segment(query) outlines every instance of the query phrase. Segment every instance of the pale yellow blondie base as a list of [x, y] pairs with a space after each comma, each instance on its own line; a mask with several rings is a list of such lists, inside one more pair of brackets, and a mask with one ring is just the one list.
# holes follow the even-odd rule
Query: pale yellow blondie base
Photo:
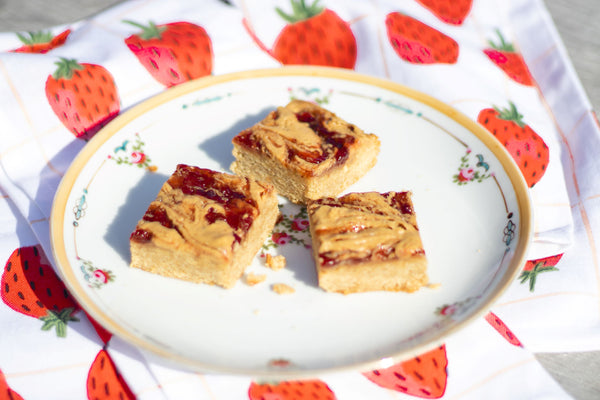
[[427, 268], [427, 261], [425, 256], [413, 256], [408, 260], [395, 260], [391, 262], [371, 263], [352, 265], [345, 265], [330, 267], [318, 266], [317, 270], [319, 286], [326, 291], [346, 294], [371, 291], [390, 291], [415, 292], [428, 283]]
[[306, 177], [288, 168], [277, 161], [238, 146], [234, 147], [233, 154], [236, 159], [229, 168], [235, 173], [243, 176], [250, 176], [258, 180], [269, 182], [274, 185], [278, 193], [296, 204], [305, 204], [308, 200], [336, 196], [357, 181], [376, 164], [376, 159], [379, 152], [379, 142], [375, 140], [365, 140], [361, 147], [357, 147], [343, 164], [332, 168], [322, 175]]

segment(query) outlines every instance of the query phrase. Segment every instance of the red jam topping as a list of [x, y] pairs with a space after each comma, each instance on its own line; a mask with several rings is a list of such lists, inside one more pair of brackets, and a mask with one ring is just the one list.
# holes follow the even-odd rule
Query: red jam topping
[[[348, 147], [355, 142], [355, 137], [338, 132], [328, 130], [325, 126], [325, 116], [322, 114], [313, 114], [307, 110], [296, 113], [296, 117], [299, 122], [306, 123], [324, 142], [321, 146], [321, 151], [314, 152], [304, 151], [297, 149], [289, 149], [288, 160], [298, 157], [312, 164], [319, 164], [331, 157], [335, 160], [336, 164], [342, 164], [348, 157]], [[262, 151], [262, 144], [250, 128], [238, 134], [233, 140], [234, 143], [255, 151]], [[278, 113], [274, 112], [272, 116], [275, 120], [279, 117]], [[349, 129], [354, 130], [354, 128], [351, 124]]]
[[208, 212], [205, 216], [205, 219], [211, 224], [215, 223], [218, 220], [226, 220], [225, 215], [222, 214], [217, 212], [211, 207]]
[[[346, 258], [343, 261], [344, 264], [355, 264], [367, 261], [379, 261], [388, 260], [396, 257], [393, 246], [379, 246], [371, 251], [368, 255], [362, 257]], [[408, 192], [388, 192], [381, 195], [386, 198], [392, 207], [404, 214], [414, 214], [414, 213]], [[343, 197], [341, 198], [323, 198], [313, 201], [317, 204], [334, 208], [343, 206], [350, 207], [358, 207], [372, 213], [378, 214], [382, 214], [382, 212], [352, 201]], [[326, 252], [318, 254], [323, 267], [332, 267], [338, 265], [342, 261], [329, 252]], [[357, 232], [365, 228], [360, 225], [352, 225], [347, 227], [342, 231], [337, 231], [338, 233], [351, 232]], [[426, 254], [423, 249], [417, 249], [411, 253], [411, 256], [418, 256]], [[320, 233], [327, 232], [321, 230]]]
[[251, 129], [248, 129], [243, 131], [233, 138], [233, 142], [255, 151], [261, 151], [262, 147]]
[[[360, 257], [348, 258], [343, 259], [343, 264], [356, 264], [369, 261], [383, 261], [392, 259], [397, 257], [392, 246], [381, 246], [373, 250], [369, 255]], [[323, 267], [334, 267], [342, 262], [339, 258], [332, 256], [330, 252], [319, 253], [320, 259]], [[421, 256], [425, 254], [424, 249], [417, 249], [410, 254], [410, 256]]]
[[173, 223], [168, 216], [165, 209], [160, 206], [156, 204], [152, 203], [149, 207], [144, 216], [143, 215], [143, 220], [150, 222], [159, 222], [163, 226], [167, 228], [173, 228]]
[[332, 154], [335, 160], [336, 164], [342, 164], [348, 157], [348, 147], [355, 142], [355, 138], [351, 136], [337, 132], [328, 130], [325, 126], [324, 121], [324, 114], [319, 114], [315, 115], [307, 111], [303, 111], [296, 114], [296, 117], [299, 122], [308, 123], [310, 129], [314, 131], [317, 135], [323, 139], [325, 145], [322, 145], [322, 155], [315, 157], [310, 155], [310, 153], [294, 154], [304, 159], [309, 162], [318, 164], [324, 161]]
[[[363, 256], [362, 257], [346, 258], [343, 261], [344, 264], [356, 264], [368, 261], [382, 261], [391, 259], [396, 257], [393, 246], [380, 246], [377, 248], [372, 250], [369, 255]], [[323, 267], [332, 267], [340, 264], [340, 259], [331, 257], [329, 252], [325, 252], [319, 254]]]
[[152, 233], [143, 229], [137, 229], [130, 235], [130, 240], [140, 243], [148, 242], [150, 241], [152, 237]]
[[[220, 179], [216, 179], [217, 174], [210, 170], [179, 164], [176, 171], [169, 179], [168, 182], [174, 189], [180, 189], [184, 194], [202, 196], [222, 205], [226, 214], [217, 213], [214, 209], [210, 209], [205, 218], [210, 224], [214, 223], [218, 220], [225, 220], [232, 229], [246, 233], [249, 229], [257, 212], [255, 201], [244, 194], [233, 190], [229, 184], [225, 181]], [[234, 237], [238, 243], [242, 240], [239, 233], [234, 233]]]
[[389, 199], [392, 206], [400, 211], [404, 214], [415, 214], [413, 209], [407, 192], [397, 192], [392, 197], [390, 192], [383, 195]]
[[[169, 178], [168, 183], [175, 189], [180, 189], [184, 193], [188, 195], [196, 195], [205, 197], [220, 204], [224, 204], [234, 199], [246, 199], [245, 194], [234, 191], [226, 182], [216, 179], [214, 171], [180, 164], [173, 175]], [[251, 199], [247, 199], [248, 202], [253, 202]]]
[[[170, 229], [174, 228], [173, 222], [171, 221], [166, 212], [162, 207], [156, 204], [152, 203], [144, 215], [143, 218], [144, 221], [153, 222], [159, 222], [163, 226]], [[152, 233], [143, 229], [138, 228], [131, 234], [130, 239], [131, 240], [141, 243], [150, 241], [152, 237]]]
[[[227, 178], [217, 178], [221, 175], [209, 170], [180, 164], [173, 175], [167, 181], [173, 189], [179, 189], [185, 194], [205, 197], [223, 206], [224, 213], [216, 211], [212, 206], [204, 217], [210, 225], [220, 220], [225, 221], [234, 231], [233, 235], [236, 242], [240, 243], [244, 235], [250, 228], [257, 213], [256, 202], [242, 193], [238, 192], [231, 188]], [[165, 209], [156, 203], [151, 203], [142, 220], [150, 222], [159, 222], [163, 227], [178, 230], [169, 217]], [[152, 233], [146, 230], [138, 228], [131, 234], [130, 239], [139, 243], [151, 241]]]

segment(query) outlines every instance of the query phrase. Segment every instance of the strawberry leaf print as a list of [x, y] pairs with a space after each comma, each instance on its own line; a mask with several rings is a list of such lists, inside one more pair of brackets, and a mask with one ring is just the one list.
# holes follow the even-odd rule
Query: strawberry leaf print
[[525, 266], [519, 277], [520, 283], [523, 284], [527, 283], [531, 292], [534, 292], [538, 275], [545, 272], [560, 271], [556, 266], [562, 257], [563, 253], [556, 255], [527, 261]]
[[74, 308], [67, 308], [58, 312], [50, 310], [48, 311], [48, 315], [39, 318], [43, 321], [42, 330], [47, 331], [54, 329], [56, 329], [57, 336], [62, 337], [66, 337], [66, 329], [68, 321], [79, 321], [79, 319], [70, 315], [74, 312]]
[[23, 45], [16, 49], [12, 50], [12, 52], [19, 53], [33, 53], [44, 54], [55, 48], [62, 46], [66, 41], [72, 30], [68, 29], [55, 36], [49, 31], [43, 31], [27, 32], [26, 34], [20, 33], [15, 33]]
[[55, 330], [58, 337], [66, 337], [67, 332], [66, 328], [69, 322], [80, 321], [73, 314], [81, 309], [67, 290], [64, 284], [55, 273], [51, 266], [42, 262], [42, 251], [37, 245], [15, 249], [9, 258], [5, 266], [1, 279], [1, 297], [3, 302], [17, 312], [38, 319], [43, 323], [41, 329], [45, 331]]

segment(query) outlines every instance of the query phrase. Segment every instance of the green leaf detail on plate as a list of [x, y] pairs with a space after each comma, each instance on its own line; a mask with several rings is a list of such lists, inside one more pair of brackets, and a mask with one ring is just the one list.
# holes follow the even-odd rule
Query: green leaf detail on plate
[[[310, 248], [310, 239], [309, 224], [307, 210], [305, 206], [293, 206], [298, 208], [297, 213], [281, 213], [281, 217], [274, 229], [271, 236], [265, 242], [262, 247], [262, 256], [267, 251], [290, 243], [302, 246], [306, 248]], [[280, 203], [279, 208], [283, 207]]]
[[85, 216], [85, 211], [87, 208], [87, 201], [86, 199], [88, 192], [84, 187], [82, 196], [77, 200], [76, 204], [73, 209], [74, 219], [73, 224], [74, 228], [79, 226], [79, 220]]
[[80, 268], [83, 273], [85, 281], [87, 282], [89, 287], [95, 289], [99, 289], [103, 287], [109, 283], [115, 281], [115, 276], [113, 272], [109, 270], [96, 267], [94, 265], [91, 261], [81, 259], [82, 264], [81, 264]]
[[112, 154], [108, 155], [108, 159], [112, 160], [118, 165], [123, 165], [136, 166], [139, 168], [144, 168], [151, 172], [155, 172], [158, 168], [151, 164], [151, 160], [144, 150], [145, 143], [141, 139], [139, 133], [136, 133], [133, 140], [124, 140], [119, 146], [115, 147]]
[[503, 242], [507, 245], [505, 246], [510, 246], [511, 243], [514, 238], [515, 234], [516, 226], [512, 220], [511, 218], [512, 214], [511, 212], [508, 217], [509, 219], [505, 227], [503, 232], [504, 236], [503, 237]]
[[453, 182], [454, 182], [461, 186], [472, 182], [476, 182], [480, 183], [489, 178], [494, 176], [494, 172], [489, 172], [489, 166], [485, 161], [483, 155], [479, 154], [473, 155], [471, 150], [467, 148], [465, 155], [462, 155], [460, 164], [458, 168], [458, 173], [453, 176]]
[[217, 102], [229, 97], [231, 97], [232, 93], [227, 93], [224, 95], [220, 95], [196, 100], [189, 104], [185, 103], [181, 106], [184, 110], [190, 108], [188, 107], [196, 106], [200, 106], [211, 103]]
[[329, 100], [334, 91], [331, 89], [324, 93], [320, 88], [311, 88], [300, 87], [296, 88], [290, 88], [288, 89], [290, 100], [301, 100], [310, 101], [322, 106], [329, 103]]

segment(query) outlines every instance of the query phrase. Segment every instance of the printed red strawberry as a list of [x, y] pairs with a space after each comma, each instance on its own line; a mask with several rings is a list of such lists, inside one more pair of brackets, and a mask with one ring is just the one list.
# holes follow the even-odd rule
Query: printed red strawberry
[[533, 129], [523, 122], [523, 117], [518, 111], [514, 104], [510, 101], [508, 109], [501, 109], [497, 107], [483, 109], [479, 114], [477, 120], [501, 142], [511, 155], [520, 169], [529, 187], [533, 187], [542, 177], [546, 171], [549, 160], [549, 149], [544, 141]]
[[514, 46], [510, 43], [506, 42], [500, 31], [496, 30], [500, 42], [497, 44], [490, 40], [488, 43], [490, 44], [491, 48], [484, 49], [484, 53], [514, 81], [527, 86], [534, 86], [534, 81], [526, 64], [521, 54], [515, 51]]
[[318, 0], [314, 1], [311, 5], [307, 5], [304, 0], [291, 0], [292, 14], [287, 14], [279, 8], [276, 9], [277, 13], [288, 22], [279, 34], [272, 49], [268, 49], [258, 38], [246, 19], [242, 20], [248, 32], [259, 47], [284, 65], [302, 64], [328, 66], [353, 69], [355, 65], [357, 56], [357, 43], [348, 23], [341, 19], [334, 11], [320, 6]]
[[7, 262], [1, 278], [1, 297], [3, 302], [17, 312], [39, 319], [43, 322], [41, 330], [50, 330], [55, 327], [57, 336], [66, 337], [67, 322], [79, 320], [72, 315], [79, 307], [56, 274], [52, 267], [42, 262], [42, 251], [36, 246], [18, 248], [12, 253]]
[[12, 50], [12, 52], [21, 53], [38, 53], [43, 54], [53, 49], [63, 45], [70, 34], [72, 30], [68, 29], [53, 37], [52, 32], [46, 31], [28, 32], [27, 36], [19, 33], [15, 34], [24, 45], [16, 49]]
[[420, 64], [446, 63], [451, 64], [456, 63], [459, 53], [459, 45], [454, 39], [414, 18], [399, 12], [393, 12], [388, 14], [385, 21], [387, 30], [388, 39], [397, 54], [403, 59], [411, 63]]
[[439, 19], [449, 24], [457, 25], [461, 25], [471, 9], [472, 5], [472, 0], [416, 0], [432, 12]]
[[441, 346], [412, 359], [405, 361], [384, 369], [375, 370], [362, 374], [367, 378], [378, 385], [385, 388], [401, 392], [410, 395], [422, 398], [439, 398], [443, 396], [445, 392], [447, 380], [447, 359], [445, 345]]
[[531, 292], [533, 292], [537, 281], [537, 277], [540, 273], [545, 272], [557, 271], [559, 270], [555, 267], [560, 260], [564, 254], [559, 254], [553, 256], [531, 260], [527, 261], [525, 266], [519, 277], [521, 285], [529, 281], [529, 288]]
[[277, 383], [260, 383], [252, 382], [249, 388], [248, 394], [250, 400], [333, 400], [337, 398], [326, 383], [320, 380], [303, 380], [299, 381], [284, 381]]
[[118, 371], [108, 352], [103, 349], [99, 351], [88, 372], [87, 383], [87, 395], [90, 400], [134, 399], [136, 398], [121, 375]]
[[503, 337], [510, 343], [514, 345], [519, 347], [523, 347], [521, 343], [518, 338], [517, 338], [503, 321], [493, 313], [489, 312], [485, 317], [485, 320]]
[[115, 84], [112, 75], [102, 66], [94, 64], [79, 63], [73, 59], [60, 58], [60, 61], [56, 62], [57, 70], [47, 78], [45, 90], [48, 101], [54, 112], [65, 126], [78, 138], [89, 139], [101, 128], [120, 113], [120, 102]]
[[147, 26], [131, 21], [123, 21], [141, 29], [140, 33], [134, 34], [125, 39], [125, 43], [142, 64], [157, 81], [168, 87], [211, 74], [213, 62], [213, 53], [211, 39], [203, 27], [187, 22], [176, 22], [158, 25], [150, 21]]
[[1, 369], [0, 372], [0, 400], [23, 400], [23, 397], [21, 396], [16, 392], [10, 388], [2, 371]]

